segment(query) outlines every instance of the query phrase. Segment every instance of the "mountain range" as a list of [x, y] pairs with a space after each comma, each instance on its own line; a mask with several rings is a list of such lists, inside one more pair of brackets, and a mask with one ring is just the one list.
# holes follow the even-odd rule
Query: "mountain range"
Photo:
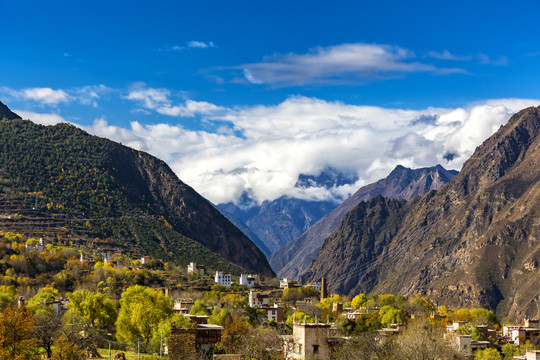
[[[314, 200], [302, 199], [289, 196], [283, 196], [270, 201], [266, 200], [259, 204], [245, 192], [238, 201], [218, 204], [217, 208], [232, 222], [244, 231], [260, 248], [268, 256], [286, 244], [294, 240], [308, 229], [323, 216], [334, 209], [342, 200], [338, 197], [327, 200]], [[300, 174], [295, 185], [296, 190], [317, 189], [331, 190], [346, 184], [354, 184], [358, 179], [357, 175], [344, 173], [334, 168], [330, 167], [322, 170], [318, 175]]]
[[540, 300], [540, 109], [532, 107], [513, 115], [507, 123], [475, 150], [458, 175], [441, 188], [409, 201], [377, 197], [361, 203], [347, 213], [333, 234], [326, 239], [316, 259], [302, 277], [306, 281], [327, 277], [331, 291], [351, 295], [359, 293], [397, 293], [405, 295], [425, 294], [440, 304], [463, 307], [484, 307], [496, 310], [497, 314], [517, 319], [536, 314]]
[[444, 169], [440, 164], [434, 167], [415, 169], [410, 169], [399, 165], [385, 178], [361, 188], [339, 206], [319, 220], [299, 237], [293, 241], [283, 246], [270, 257], [270, 264], [280, 277], [297, 278], [307, 269], [316, 258], [325, 239], [333, 233], [346, 213], [361, 202], [378, 195], [390, 198], [409, 200], [415, 196], [422, 195], [430, 191], [440, 188], [456, 175], [457, 171]]
[[274, 275], [265, 256], [251, 240], [225, 218], [205, 199], [187, 185], [180, 181], [166, 163], [148, 154], [106, 139], [93, 136], [74, 126], [67, 124], [43, 126], [22, 119], [0, 103], [0, 185], [0, 207], [3, 230], [32, 231], [45, 237], [57, 238], [64, 237], [85, 241], [107, 238], [111, 244], [129, 251], [184, 265], [191, 260], [227, 271], [237, 272], [246, 270], [270, 276]]

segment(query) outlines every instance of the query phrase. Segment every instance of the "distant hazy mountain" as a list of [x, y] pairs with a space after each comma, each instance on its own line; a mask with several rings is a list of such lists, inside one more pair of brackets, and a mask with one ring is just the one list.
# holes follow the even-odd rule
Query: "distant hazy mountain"
[[[257, 236], [271, 253], [299, 236], [323, 216], [335, 208], [339, 204], [340, 200], [318, 201], [304, 200], [283, 196], [272, 201], [265, 201], [259, 205], [245, 193], [236, 203], [224, 203], [216, 206], [233, 223], [239, 219], [245, 224], [251, 233]], [[332, 168], [327, 168], [318, 175], [300, 175], [295, 187], [300, 189], [317, 188], [330, 189], [347, 184], [352, 184], [357, 181], [357, 176], [353, 174], [346, 174]], [[252, 238], [256, 244], [258, 242]]]
[[441, 165], [429, 168], [413, 169], [397, 166], [386, 178], [360, 188], [357, 192], [339, 206], [322, 218], [298, 238], [282, 247], [277, 251], [273, 253], [270, 259], [270, 264], [280, 277], [288, 277], [295, 278], [303, 274], [315, 259], [325, 239], [332, 234], [346, 213], [361, 202], [381, 194], [383, 197], [408, 200], [418, 195], [422, 195], [432, 190], [438, 189], [456, 175], [458, 171], [446, 170]]
[[508, 123], [483, 143], [465, 163], [460, 173], [439, 190], [407, 202], [378, 197], [361, 203], [346, 214], [334, 233], [326, 239], [316, 259], [303, 276], [303, 280], [315, 280], [323, 276], [328, 279], [329, 289], [338, 293], [352, 295], [362, 292], [389, 293], [408, 295], [425, 294], [440, 304], [459, 307], [485, 307], [496, 311], [499, 316], [509, 316], [514, 319], [536, 315], [540, 296], [540, 107], [523, 110], [511, 117]]
[[270, 251], [254, 232], [251, 231], [245, 223], [234, 214], [227, 211], [223, 209], [218, 209], [225, 217], [247, 236], [252, 240], [255, 245], [260, 249], [267, 258], [271, 255]]
[[[10, 221], [8, 216], [1, 216], [2, 229], [21, 228], [56, 238], [59, 231], [69, 239], [110, 239], [112, 245], [167, 261], [183, 264], [194, 261], [227, 271], [239, 267], [267, 275], [274, 275], [265, 256], [250, 240], [207, 201], [190, 187], [179, 180], [166, 163], [148, 154], [106, 139], [90, 135], [78, 128], [67, 124], [44, 126], [20, 119], [2, 104], [0, 120], [0, 212], [26, 212], [19, 222]], [[28, 196], [40, 197], [37, 209], [32, 210], [33, 198], [28, 202]], [[12, 206], [20, 203], [20, 209]]]

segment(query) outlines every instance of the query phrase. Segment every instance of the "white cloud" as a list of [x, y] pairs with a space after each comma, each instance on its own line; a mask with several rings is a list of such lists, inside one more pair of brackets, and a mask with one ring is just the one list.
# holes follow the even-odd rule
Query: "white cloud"
[[[477, 146], [504, 124], [512, 114], [528, 106], [539, 106], [540, 100], [530, 99], [496, 99], [484, 101], [457, 108], [429, 108], [417, 110], [361, 106], [299, 96], [291, 97], [278, 104], [239, 107], [230, 109], [207, 102], [184, 99], [179, 103], [173, 102], [171, 92], [166, 89], [153, 89], [138, 83], [125, 98], [137, 102], [146, 110], [173, 116], [200, 117], [204, 121], [218, 121], [219, 129], [215, 132], [189, 130], [179, 125], [161, 124], [145, 125], [135, 121], [124, 127], [109, 124], [106, 118], [96, 119], [92, 125], [83, 128], [91, 133], [109, 138], [140, 150], [148, 152], [166, 161], [182, 180], [213, 202], [218, 203], [236, 200], [246, 190], [258, 201], [271, 200], [284, 195], [308, 199], [343, 199], [361, 186], [384, 177], [398, 164], [414, 168], [439, 164], [458, 171]], [[328, 166], [346, 173], [357, 173], [357, 184], [331, 188], [295, 188], [299, 174], [318, 175]], [[21, 116], [42, 124], [50, 125], [66, 121], [59, 115], [14, 110]], [[89, 98], [93, 98], [92, 91], [87, 89]]]
[[24, 119], [33, 121], [35, 123], [43, 125], [54, 125], [60, 123], [66, 123], [67, 121], [61, 116], [57, 114], [51, 113], [38, 113], [29, 111], [21, 110], [15, 110], [13, 111]]
[[132, 100], [136, 101], [142, 104], [145, 108], [151, 109], [155, 109], [161, 107], [168, 106], [170, 102], [168, 98], [171, 92], [166, 89], [159, 89], [149, 88], [143, 83], [136, 83], [129, 92], [125, 99]]
[[17, 90], [6, 87], [1, 87], [0, 92], [8, 95], [15, 99], [22, 100], [29, 100], [34, 101], [43, 105], [49, 105], [56, 106], [61, 103], [66, 103], [76, 101], [86, 105], [90, 104], [97, 108], [97, 100], [103, 96], [113, 91], [113, 89], [101, 84], [99, 85], [90, 85], [79, 88], [63, 89], [54, 89], [47, 87], [40, 87], [28, 88]]
[[199, 41], [190, 41], [185, 44], [190, 48], [199, 48], [203, 49], [210, 48], [215, 46], [213, 42], [209, 42], [207, 43]]
[[[211, 133], [203, 131], [191, 131], [182, 127], [165, 124], [143, 125], [134, 121], [128, 129], [110, 125], [103, 119], [99, 119], [87, 130], [100, 136], [104, 136], [153, 154], [167, 161], [180, 178], [215, 203], [235, 200], [246, 190], [258, 201], [271, 200], [283, 195], [312, 199], [344, 198], [361, 186], [384, 177], [398, 164], [414, 168], [434, 165], [440, 163], [445, 167], [459, 170], [478, 145], [504, 124], [513, 113], [525, 107], [539, 104], [540, 100], [518, 99], [495, 99], [473, 104], [460, 108], [430, 108], [418, 110], [392, 109], [369, 106], [359, 106], [304, 97], [292, 97], [274, 106], [255, 106], [232, 109], [221, 109], [221, 113], [205, 118], [230, 122], [236, 132]], [[329, 166], [347, 173], [357, 173], [359, 178], [356, 184], [329, 189], [321, 188], [302, 189], [294, 187], [300, 174], [317, 175]], [[454, 156], [449, 162], [445, 158], [449, 153]]]
[[163, 115], [178, 117], [193, 117], [197, 115], [206, 115], [215, 114], [226, 110], [226, 108], [204, 101], [196, 101], [189, 99], [185, 99], [182, 104], [177, 105], [173, 105], [171, 100], [169, 98], [172, 94], [166, 89], [157, 89], [146, 87], [145, 83], [136, 83], [124, 98], [130, 100], [138, 102], [140, 105], [149, 110], [153, 110]]
[[70, 96], [63, 90], [60, 89], [56, 90], [50, 88], [44, 87], [46, 88], [30, 88], [24, 89], [19, 93], [22, 98], [35, 101], [40, 103], [47, 104], [57, 104], [61, 102], [67, 102], [70, 100]]
[[162, 51], [175, 52], [182, 51], [190, 49], [206, 49], [215, 47], [215, 45], [212, 41], [208, 42], [194, 41], [189, 41], [182, 45], [174, 45], [169, 47], [163, 48], [158, 49], [158, 51]]
[[507, 57], [503, 56], [493, 58], [483, 53], [479, 53], [472, 55], [457, 55], [453, 54], [447, 50], [445, 50], [442, 52], [432, 51], [427, 53], [426, 56], [440, 60], [459, 61], [475, 61], [481, 64], [486, 65], [493, 65], [500, 66], [507, 65], [508, 61]]
[[266, 83], [280, 86], [301, 85], [316, 83], [340, 83], [361, 82], [419, 72], [440, 73], [467, 72], [458, 68], [439, 68], [433, 65], [415, 61], [415, 55], [412, 51], [397, 46], [359, 43], [352, 43], [326, 47], [318, 47], [305, 54], [298, 54], [292, 53], [284, 55], [280, 54], [265, 58], [262, 62], [242, 65], [237, 68], [242, 70], [244, 77], [250, 82], [256, 84]]

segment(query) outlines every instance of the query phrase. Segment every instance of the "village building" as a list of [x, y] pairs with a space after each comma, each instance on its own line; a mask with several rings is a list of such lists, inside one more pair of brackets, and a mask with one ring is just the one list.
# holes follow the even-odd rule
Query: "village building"
[[268, 306], [269, 302], [269, 295], [265, 294], [261, 294], [257, 292], [254, 290], [250, 290], [249, 295], [249, 306], [251, 307], [255, 307], [259, 308], [261, 307]]
[[259, 307], [259, 309], [266, 311], [267, 316], [266, 314], [267, 321], [274, 320], [272, 321], [279, 322], [283, 322], [283, 309], [281, 305], [276, 303], [273, 306]]
[[387, 328], [383, 328], [379, 330], [380, 335], [389, 336], [397, 335], [401, 333], [405, 330], [406, 326], [407, 325], [401, 324], [390, 324]]
[[146, 256], [142, 256], [140, 260], [141, 264], [143, 264], [143, 265], [149, 262], [150, 261], [150, 257]]
[[187, 266], [187, 270], [188, 274], [203, 276], [204, 275], [206, 270], [204, 265], [200, 265], [195, 263], [196, 262], [192, 262]]
[[223, 330], [222, 326], [210, 324], [198, 324], [193, 328], [183, 328], [177, 327], [174, 323], [171, 326], [170, 338], [168, 346], [168, 354], [170, 360], [197, 360], [209, 353], [210, 349], [220, 342], [221, 342], [221, 335]]
[[336, 302], [332, 304], [332, 312], [339, 314], [343, 313], [343, 303]]
[[283, 336], [284, 344], [284, 359], [288, 360], [299, 359], [311, 359], [330, 360], [334, 358], [336, 353], [345, 341], [345, 338], [333, 337], [330, 324], [314, 323], [304, 323], [302, 324], [293, 324], [293, 335]]
[[187, 298], [188, 299], [182, 298], [181, 299], [177, 299], [174, 301], [173, 308], [174, 311], [179, 312], [183, 314], [188, 314], [194, 304], [194, 303], [193, 299]]
[[230, 287], [232, 284], [232, 275], [228, 274], [223, 274], [223, 272], [217, 271], [215, 275], [215, 280], [214, 278], [215, 284], [227, 287]]
[[249, 275], [243, 274], [241, 274], [240, 277], [239, 281], [239, 285], [248, 287], [249, 288], [254, 288], [255, 286], [255, 277]]
[[311, 282], [307, 284], [306, 287], [310, 287], [316, 289], [314, 290], [320, 291], [321, 289], [321, 282]]
[[25, 246], [27, 250], [39, 251], [40, 252], [45, 250], [45, 248], [46, 242], [41, 238], [38, 240], [32, 239], [35, 241], [27, 241], [26, 245]]
[[96, 264], [95, 263], [94, 259], [89, 256], [88, 254], [81, 252], [80, 255], [80, 263], [92, 265], [92, 264]]
[[55, 314], [59, 315], [60, 317], [67, 312], [69, 303], [69, 299], [64, 298], [60, 298], [60, 299], [50, 301], [44, 300], [43, 299], [43, 304], [49, 306], [51, 306], [54, 310]]
[[491, 342], [487, 341], [476, 341], [471, 339], [471, 335], [455, 335], [455, 340], [454, 344], [457, 350], [462, 353], [466, 355], [474, 355], [477, 350], [482, 350], [487, 348], [491, 346]]
[[525, 355], [521, 356], [514, 356], [513, 359], [516, 360], [540, 360], [540, 350], [528, 350]]
[[356, 321], [357, 318], [364, 314], [365, 313], [358, 310], [353, 310], [355, 311], [349, 311], [342, 314], [342, 316], [343, 316], [352, 321]]
[[284, 289], [297, 287], [301, 287], [301, 284], [298, 284], [297, 281], [287, 278], [286, 278], [278, 280], [280, 281], [280, 288]]

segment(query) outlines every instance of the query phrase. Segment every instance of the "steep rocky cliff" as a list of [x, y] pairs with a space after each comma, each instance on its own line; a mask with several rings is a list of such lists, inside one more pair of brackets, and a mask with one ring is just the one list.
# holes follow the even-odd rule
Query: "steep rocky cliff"
[[481, 145], [464, 165], [462, 171], [441, 189], [398, 206], [390, 201], [378, 198], [359, 205], [349, 212], [332, 236], [326, 240], [316, 260], [304, 275], [304, 280], [314, 280], [324, 276], [328, 278], [331, 290], [352, 295], [361, 292], [425, 294], [442, 304], [457, 306], [480, 306], [495, 309], [498, 314], [518, 318], [524, 315], [534, 315], [540, 302], [540, 156], [540, 107], [526, 109], [514, 115], [509, 122]]
[[456, 175], [458, 171], [448, 170], [439, 165], [433, 167], [417, 169], [410, 169], [399, 165], [385, 178], [361, 188], [339, 206], [323, 217], [299, 237], [292, 242], [283, 246], [270, 257], [270, 264], [280, 277], [286, 277], [295, 278], [303, 274], [315, 259], [325, 239], [333, 233], [346, 213], [361, 202], [378, 195], [389, 198], [409, 200], [415, 196], [423, 195], [429, 191], [440, 188]]

